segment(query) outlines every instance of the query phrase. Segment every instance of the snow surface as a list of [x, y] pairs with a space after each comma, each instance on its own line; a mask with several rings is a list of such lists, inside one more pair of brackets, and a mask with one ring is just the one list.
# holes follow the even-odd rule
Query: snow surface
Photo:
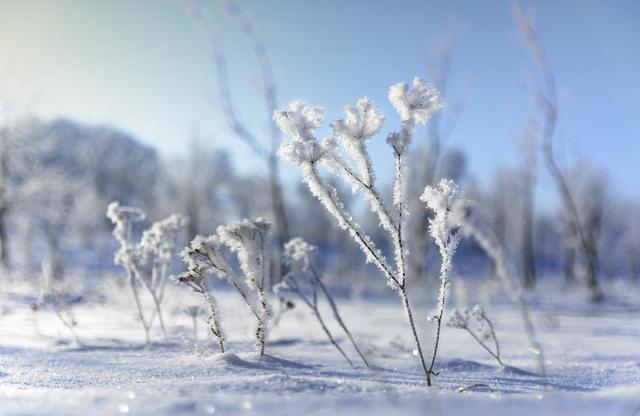
[[[85, 296], [72, 308], [78, 321], [77, 331], [83, 346], [73, 345], [67, 331], [47, 309], [32, 313], [29, 304], [37, 299], [31, 290], [5, 290], [0, 305], [0, 415], [88, 415], [141, 414], [163, 415], [252, 414], [346, 414], [513, 415], [517, 414], [640, 415], [640, 307], [620, 301], [596, 306], [562, 300], [558, 290], [543, 302], [539, 294], [534, 317], [547, 358], [548, 382], [536, 375], [536, 360], [528, 346], [517, 314], [510, 304], [498, 301], [484, 307], [494, 323], [507, 368], [501, 368], [465, 331], [444, 327], [437, 367], [441, 370], [432, 388], [427, 388], [398, 298], [337, 299], [344, 319], [376, 369], [365, 369], [337, 325], [331, 322], [333, 332], [358, 367], [352, 369], [327, 340], [317, 323], [301, 304], [286, 315], [270, 336], [266, 357], [258, 357], [253, 344], [254, 321], [232, 291], [217, 290], [224, 328], [228, 336], [227, 354], [218, 353], [217, 344], [200, 321], [198, 342], [194, 342], [191, 321], [180, 309], [198, 302], [198, 298], [178, 287], [169, 288], [165, 308], [171, 343], [164, 343], [158, 327], [153, 333], [154, 343], [146, 348], [142, 329], [136, 320], [130, 292], [114, 285]], [[416, 313], [426, 347], [431, 345], [432, 324], [426, 318], [434, 308], [417, 304]], [[476, 384], [484, 384], [461, 393], [458, 389]]]

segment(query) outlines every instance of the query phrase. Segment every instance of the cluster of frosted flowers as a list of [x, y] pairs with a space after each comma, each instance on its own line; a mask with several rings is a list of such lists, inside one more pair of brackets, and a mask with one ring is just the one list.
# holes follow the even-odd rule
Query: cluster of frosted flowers
[[[322, 125], [325, 110], [320, 107], [312, 107], [299, 100], [291, 102], [287, 110], [274, 112], [273, 119], [284, 134], [288, 134], [291, 138], [283, 141], [279, 153], [285, 160], [294, 163], [317, 162], [330, 153], [336, 143], [340, 143], [348, 155], [354, 157], [356, 164], [360, 168], [367, 165], [367, 161], [359, 160], [362, 156], [360, 147], [380, 130], [385, 119], [373, 101], [365, 97], [361, 99], [353, 106], [345, 106], [345, 117], [336, 121], [331, 124], [333, 136], [322, 141], [316, 140], [314, 133]], [[427, 122], [433, 112], [442, 108], [444, 104], [438, 91], [421, 78], [415, 78], [410, 88], [407, 83], [399, 83], [392, 86], [389, 91], [389, 99], [399, 114], [403, 124], [401, 131], [389, 134], [387, 141], [397, 152], [402, 153], [408, 144], [413, 133], [413, 124]]]
[[141, 240], [141, 245], [144, 249], [155, 253], [162, 262], [169, 262], [174, 252], [179, 232], [187, 226], [188, 222], [187, 218], [181, 215], [173, 214], [165, 219], [154, 223], [149, 229], [144, 231]]
[[123, 206], [117, 201], [109, 203], [106, 215], [114, 225], [113, 235], [121, 245], [114, 257], [114, 264], [123, 266], [127, 262], [134, 261], [142, 264], [147, 261], [150, 255], [154, 255], [161, 263], [166, 264], [170, 263], [178, 238], [179, 232], [185, 228], [189, 220], [183, 216], [175, 214], [154, 223], [143, 233], [139, 243], [133, 243], [132, 236], [132, 225], [136, 222], [143, 221], [146, 217], [145, 213], [139, 208]]
[[[315, 132], [323, 122], [324, 108], [308, 106], [300, 101], [293, 101], [285, 111], [274, 111], [273, 119], [287, 137], [282, 143], [278, 153], [284, 160], [299, 165], [302, 171], [304, 181], [312, 193], [336, 219], [340, 228], [347, 229], [365, 253], [367, 261], [376, 264], [390, 280], [390, 284], [397, 286], [404, 280], [404, 266], [398, 263], [403, 262], [401, 235], [405, 219], [406, 204], [402, 204], [404, 181], [404, 153], [413, 136], [415, 123], [426, 123], [432, 112], [444, 107], [439, 93], [424, 80], [416, 78], [410, 87], [407, 83], [396, 84], [389, 90], [389, 98], [401, 118], [402, 126], [399, 132], [391, 133], [387, 140], [396, 154], [396, 177], [394, 183], [394, 202], [399, 212], [396, 219], [385, 205], [375, 185], [375, 175], [367, 146], [370, 139], [381, 130], [385, 118], [371, 99], [365, 98], [359, 99], [355, 106], [345, 106], [345, 116], [331, 124], [332, 135], [322, 140], [315, 138]], [[360, 191], [378, 217], [381, 226], [389, 233], [393, 242], [396, 266], [394, 271], [383, 254], [355, 221], [339, 199], [335, 188], [320, 176], [316, 166], [318, 163], [350, 185], [354, 193]]]

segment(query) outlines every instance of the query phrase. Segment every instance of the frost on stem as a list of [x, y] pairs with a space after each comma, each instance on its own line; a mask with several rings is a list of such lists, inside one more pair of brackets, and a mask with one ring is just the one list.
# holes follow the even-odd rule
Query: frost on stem
[[266, 294], [269, 283], [269, 232], [271, 228], [271, 224], [261, 218], [254, 220], [246, 220], [218, 227], [217, 233], [230, 250], [236, 253], [242, 271], [245, 276], [245, 283], [251, 290], [256, 290], [259, 304], [259, 316], [256, 336], [261, 355], [265, 353], [267, 333], [267, 323], [271, 315], [271, 309]]
[[[257, 322], [256, 339], [262, 356], [266, 348], [267, 336], [267, 324], [271, 315], [271, 309], [266, 294], [269, 283], [269, 232], [271, 228], [271, 223], [259, 218], [255, 220], [245, 219], [239, 222], [229, 224], [218, 227], [217, 234], [206, 237], [197, 236], [181, 254], [182, 259], [188, 270], [177, 277], [178, 281], [188, 285], [196, 292], [206, 294], [205, 299], [209, 305], [210, 311], [210, 322], [213, 334], [218, 333], [222, 336], [214, 299], [207, 290], [200, 292], [202, 285], [206, 289], [206, 275], [212, 274], [227, 281], [234, 287], [250, 310]], [[236, 253], [241, 274], [245, 277], [243, 282], [228, 259], [228, 251]], [[249, 296], [249, 290], [253, 290], [257, 293], [256, 300]], [[197, 285], [193, 285], [194, 279], [198, 281]]]
[[413, 81], [411, 87], [405, 82], [394, 84], [389, 91], [389, 100], [399, 114], [403, 123], [408, 123], [412, 122], [425, 124], [429, 119], [434, 111], [444, 108], [444, 103], [438, 90], [429, 85], [426, 81], [416, 76]]
[[[176, 281], [186, 285], [202, 297], [206, 304], [209, 312], [207, 319], [207, 323], [211, 332], [218, 340], [221, 352], [225, 351], [224, 346], [225, 336], [222, 330], [218, 305], [216, 300], [209, 290], [206, 275], [211, 272], [212, 265], [209, 252], [214, 252], [216, 247], [216, 240], [210, 238], [206, 239], [198, 235], [179, 255], [187, 267], [187, 270], [174, 278]], [[194, 329], [195, 327], [195, 316], [194, 319]]]
[[[485, 311], [480, 305], [476, 305], [470, 311], [467, 307], [462, 311], [454, 310], [447, 323], [448, 327], [466, 330], [491, 356], [495, 358], [500, 365], [504, 366], [500, 356], [500, 349], [496, 334], [492, 323], [486, 315]], [[494, 345], [494, 351], [485, 342], [492, 338]]]
[[352, 362], [337, 342], [326, 325], [318, 306], [318, 291], [322, 292], [330, 306], [334, 318], [348, 337], [352, 345], [366, 366], [369, 367], [368, 362], [358, 346], [339, 313], [336, 303], [321, 279], [313, 264], [313, 257], [317, 251], [316, 247], [308, 243], [301, 238], [294, 238], [284, 245], [283, 259], [290, 268], [289, 272], [279, 284], [274, 287], [275, 293], [285, 299], [292, 296], [299, 299], [310, 308], [330, 341], [350, 365], [354, 366]]
[[[168, 339], [164, 323], [161, 306], [174, 252], [180, 232], [186, 227], [188, 220], [181, 215], [173, 214], [163, 220], [153, 223], [147, 230], [143, 231], [142, 236], [139, 242], [135, 242], [132, 233], [133, 224], [145, 219], [145, 213], [138, 208], [121, 206], [119, 202], [115, 201], [109, 204], [106, 215], [114, 225], [113, 234], [120, 246], [114, 257], [114, 263], [121, 266], [126, 270], [137, 308], [139, 317], [144, 330], [147, 343], [150, 341], [149, 332], [157, 316], [166, 341]], [[141, 284], [149, 294], [154, 304], [154, 309], [147, 318], [143, 309], [137, 283]]]
[[[320, 141], [315, 136], [315, 132], [322, 124], [324, 112], [322, 108], [308, 106], [300, 101], [293, 101], [287, 110], [274, 112], [273, 118], [280, 129], [288, 136], [281, 145], [279, 153], [284, 160], [298, 165], [302, 172], [303, 180], [311, 192], [337, 221], [340, 227], [347, 230], [366, 256], [366, 261], [374, 264], [383, 274], [388, 285], [397, 291], [405, 308], [425, 375], [430, 385], [430, 377], [420, 343], [407, 294], [406, 263], [408, 252], [404, 239], [407, 204], [404, 192], [406, 163], [404, 156], [411, 141], [416, 123], [426, 123], [433, 112], [444, 106], [439, 93], [424, 80], [416, 77], [411, 86], [405, 83], [396, 84], [389, 90], [389, 99], [398, 112], [402, 123], [399, 131], [389, 135], [386, 142], [391, 146], [396, 166], [396, 173], [394, 183], [394, 213], [384, 202], [376, 185], [376, 178], [367, 146], [372, 137], [379, 131], [385, 119], [371, 100], [364, 98], [358, 101], [355, 107], [346, 106], [345, 117], [332, 123], [332, 136]], [[360, 193], [369, 204], [372, 212], [376, 215], [382, 228], [387, 232], [394, 248], [394, 264], [390, 263], [341, 202], [335, 189], [319, 172], [320, 166], [347, 183], [354, 193]]]
[[441, 282], [437, 308], [433, 318], [436, 322], [436, 332], [434, 349], [428, 374], [438, 375], [433, 370], [437, 354], [439, 343], [444, 310], [449, 283], [448, 279], [452, 264], [452, 260], [460, 241], [461, 236], [455, 216], [452, 216], [452, 212], [456, 212], [458, 207], [465, 204], [464, 196], [453, 180], [443, 179], [435, 187], [427, 186], [419, 199], [426, 203], [428, 208], [434, 212], [434, 216], [429, 220], [429, 232], [439, 249], [441, 259], [440, 278]]

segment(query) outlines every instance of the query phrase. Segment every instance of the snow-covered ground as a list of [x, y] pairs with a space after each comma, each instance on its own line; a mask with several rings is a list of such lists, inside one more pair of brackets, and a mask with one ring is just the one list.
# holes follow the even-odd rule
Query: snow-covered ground
[[[67, 331], [48, 310], [33, 313], [29, 305], [37, 298], [27, 290], [6, 290], [2, 296], [0, 324], [0, 415], [97, 415], [128, 414], [172, 415], [191, 414], [349, 414], [546, 415], [640, 415], [640, 308], [630, 303], [610, 300], [603, 305], [589, 306], [577, 301], [565, 302], [558, 291], [546, 297], [537, 295], [534, 317], [547, 358], [548, 381], [536, 376], [536, 360], [527, 343], [518, 315], [510, 304], [499, 301], [486, 308], [495, 325], [507, 368], [502, 368], [464, 331], [445, 327], [436, 368], [441, 369], [432, 388], [426, 386], [399, 300], [392, 298], [337, 299], [346, 322], [376, 368], [365, 369], [337, 326], [331, 323], [339, 341], [358, 367], [351, 368], [324, 336], [318, 324], [302, 305], [285, 315], [270, 337], [266, 356], [259, 358], [252, 345], [253, 321], [232, 292], [218, 291], [223, 323], [228, 336], [228, 352], [222, 355], [201, 321], [198, 342], [194, 342], [190, 318], [179, 310], [198, 301], [182, 288], [171, 287], [165, 304], [171, 343], [164, 343], [158, 329], [153, 334], [154, 344], [145, 348], [143, 332], [135, 318], [131, 294], [125, 289], [112, 288], [108, 297], [90, 296], [73, 307], [82, 346], [73, 344]], [[425, 345], [430, 349], [433, 324], [428, 322], [429, 307], [417, 304], [416, 310]], [[486, 385], [459, 392], [459, 388], [476, 384]], [[629, 297], [638, 300], [637, 292]]]

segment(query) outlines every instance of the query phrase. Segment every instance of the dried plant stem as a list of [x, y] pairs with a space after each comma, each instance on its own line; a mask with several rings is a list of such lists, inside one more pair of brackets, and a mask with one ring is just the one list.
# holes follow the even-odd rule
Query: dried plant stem
[[496, 334], [492, 323], [487, 317], [483, 315], [483, 318], [489, 327], [491, 336], [493, 338], [495, 345], [496, 353], [496, 357], [500, 363], [501, 365], [505, 365], [501, 362], [500, 358], [500, 349]]
[[430, 386], [430, 375], [438, 376], [438, 373], [433, 371], [438, 350], [443, 316], [444, 312], [444, 306], [446, 303], [446, 297], [448, 282], [448, 277], [451, 260], [448, 249], [444, 248], [442, 251], [443, 257], [440, 277], [441, 281], [441, 286], [440, 290], [438, 314], [434, 318], [436, 321], [436, 333], [433, 352], [428, 372], [428, 381]]
[[496, 359], [501, 366], [502, 366], [506, 365], [501, 361], [497, 341], [494, 336], [494, 340], [497, 348], [495, 353], [471, 330], [471, 329], [467, 328], [465, 328], [470, 335], [491, 355]]
[[138, 290], [136, 287], [136, 281], [134, 273], [128, 268], [127, 272], [129, 276], [129, 283], [133, 294], [138, 314], [139, 319], [143, 327], [145, 335], [145, 342], [148, 346], [150, 343], [150, 325], [148, 325], [146, 320], [144, 314], [139, 295]]
[[317, 299], [317, 292], [314, 286], [311, 300], [307, 299], [298, 286], [291, 288], [300, 298], [312, 311], [330, 341], [345, 359], [352, 368], [354, 365], [342, 348], [338, 344], [322, 318], [318, 308]]
[[417, 332], [416, 327], [414, 321], [413, 314], [410, 305], [409, 300], [406, 293], [405, 285], [403, 285], [400, 294], [401, 299], [405, 308], [410, 325], [414, 338], [419, 356], [425, 375], [427, 379], [427, 385], [431, 387], [431, 371], [427, 367], [423, 352]]
[[[156, 292], [152, 288], [150, 284], [144, 279], [142, 274], [138, 267], [134, 264], [132, 267], [133, 275], [138, 277], [151, 296], [154, 306], [155, 312], [149, 320], [145, 325], [148, 326], [147, 332], [153, 324], [156, 312], [158, 317], [161, 328], [165, 341], [168, 342], [169, 340], [164, 323], [160, 303], [157, 296]], [[140, 305], [139, 299], [137, 299], [137, 304]], [[140, 311], [142, 314], [142, 310], [140, 307]]]
[[370, 369], [370, 366], [364, 355], [359, 348], [352, 335], [346, 326], [339, 313], [335, 302], [313, 266], [311, 266], [312, 273], [318, 285], [323, 292], [332, 310], [333, 316], [348, 337], [351, 343], [356, 351], [359, 355], [365, 365]]

